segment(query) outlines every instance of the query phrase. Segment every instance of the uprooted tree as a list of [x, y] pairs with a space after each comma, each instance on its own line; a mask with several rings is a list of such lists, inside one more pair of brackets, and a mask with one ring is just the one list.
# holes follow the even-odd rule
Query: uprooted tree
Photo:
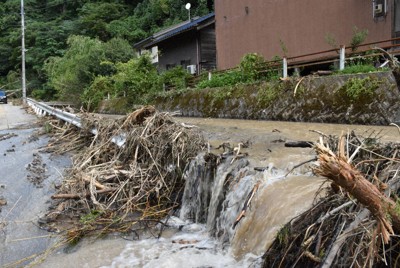
[[320, 192], [322, 197], [316, 199], [315, 205], [310, 209], [287, 224], [281, 229], [273, 243], [264, 256], [264, 267], [307, 267], [374, 267], [381, 266], [400, 267], [400, 241], [398, 237], [393, 235], [400, 233], [399, 207], [397, 202], [400, 185], [400, 160], [397, 155], [400, 148], [400, 144], [378, 144], [376, 137], [362, 139], [353, 133], [346, 138], [342, 136], [337, 143], [334, 139], [329, 139], [326, 144], [321, 143], [314, 146], [318, 156], [318, 164], [314, 169], [315, 174], [327, 178], [331, 185]]

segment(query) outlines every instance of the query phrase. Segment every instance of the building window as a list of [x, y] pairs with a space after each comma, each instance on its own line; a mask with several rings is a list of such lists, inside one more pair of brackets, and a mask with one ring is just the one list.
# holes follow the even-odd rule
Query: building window
[[188, 60], [181, 60], [180, 66], [181, 65], [185, 70], [187, 67], [187, 66], [191, 65], [191, 60], [190, 59]]
[[176, 66], [175, 62], [174, 64], [166, 64], [166, 70], [169, 70], [175, 68], [173, 67], [177, 67]]

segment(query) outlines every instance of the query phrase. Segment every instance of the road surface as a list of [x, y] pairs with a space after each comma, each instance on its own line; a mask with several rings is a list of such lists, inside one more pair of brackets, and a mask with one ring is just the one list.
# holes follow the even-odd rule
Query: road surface
[[[40, 147], [47, 145], [48, 137], [38, 134], [39, 128], [36, 116], [28, 114], [19, 106], [14, 106], [10, 104], [1, 104], [0, 110], [0, 198], [8, 203], [0, 207], [0, 267], [8, 267], [9, 264], [14, 264], [10, 267], [23, 267], [27, 262], [15, 263], [22, 259], [31, 257], [43, 251], [54, 242], [53, 235], [47, 231], [39, 229], [37, 225], [38, 218], [46, 213], [50, 196], [54, 191], [54, 185], [61, 180], [64, 167], [70, 165], [69, 157], [63, 156], [53, 156], [39, 152]], [[39, 186], [34, 184], [28, 179], [37, 177], [45, 178]], [[28, 165], [35, 166], [39, 168], [34, 172]], [[39, 163], [34, 164], [34, 159], [39, 159]]]
[[24, 109], [20, 106], [15, 106], [9, 103], [10, 104], [1, 104], [0, 107], [0, 130], [9, 129], [20, 127], [24, 126], [25, 125], [34, 123], [37, 119], [37, 117], [33, 115], [27, 114]]

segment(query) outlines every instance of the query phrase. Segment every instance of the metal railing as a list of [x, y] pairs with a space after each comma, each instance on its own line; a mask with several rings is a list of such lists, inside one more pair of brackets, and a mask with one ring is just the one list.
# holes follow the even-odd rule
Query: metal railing
[[43, 103], [30, 98], [27, 98], [27, 103], [35, 112], [38, 116], [42, 116], [51, 115], [55, 116], [60, 119], [64, 121], [74, 125], [82, 129], [81, 118], [74, 114], [58, 109]]
[[[266, 61], [264, 65], [266, 66], [257, 71], [261, 73], [271, 70], [281, 70], [284, 78], [288, 76], [288, 70], [291, 69], [331, 63], [339, 62], [340, 69], [344, 69], [346, 60], [353, 59], [355, 55], [358, 55], [373, 50], [377, 46], [381, 44], [380, 48], [387, 49], [393, 49], [400, 48], [400, 36], [399, 38], [395, 38], [366, 43], [353, 47], [342, 46], [338, 48], [311, 53], [290, 57], [285, 57], [281, 60], [276, 60]], [[208, 76], [209, 80], [216, 74], [220, 74], [235, 70], [237, 70], [237, 67], [228, 69], [209, 72]], [[365, 55], [362, 57], [369, 57], [383, 55], [382, 53], [375, 53], [372, 55]], [[201, 77], [197, 76], [193, 78], [193, 82], [197, 81]], [[400, 50], [399, 49], [392, 52], [400, 54]], [[392, 43], [389, 45], [386, 43]]]
[[[72, 113], [55, 108], [42, 102], [39, 102], [31, 98], [27, 98], [27, 103], [35, 112], [39, 117], [50, 115], [54, 116], [63, 121], [74, 125], [79, 128], [82, 128], [82, 121], [80, 117]], [[122, 134], [111, 137], [111, 142], [115, 143], [118, 147], [123, 147], [126, 141], [126, 135], [122, 133]], [[97, 135], [98, 131], [95, 127], [89, 130], [93, 135]]]

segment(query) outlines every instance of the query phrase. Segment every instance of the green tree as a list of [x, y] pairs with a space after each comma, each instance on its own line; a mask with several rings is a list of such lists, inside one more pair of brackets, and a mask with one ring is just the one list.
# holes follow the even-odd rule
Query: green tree
[[119, 96], [123, 95], [128, 98], [129, 103], [134, 104], [140, 104], [146, 102], [146, 95], [154, 93], [161, 90], [157, 71], [155, 67], [152, 63], [149, 55], [144, 55], [136, 59], [132, 59], [126, 63], [117, 63], [117, 72], [112, 78], [114, 82], [115, 87], [115, 91]]
[[105, 59], [104, 51], [102, 47], [102, 42], [96, 39], [92, 39], [88, 37], [80, 36], [71, 36], [68, 40], [68, 44], [69, 46], [63, 57], [52, 57], [45, 63], [45, 69], [49, 78], [49, 84], [56, 89], [60, 98], [66, 100], [77, 102], [79, 102], [81, 92], [90, 85], [96, 75], [100, 75], [101, 73], [100, 63]]
[[98, 37], [100, 40], [105, 41], [109, 40], [111, 37], [110, 33], [107, 30], [107, 26], [109, 23], [122, 17], [126, 17], [129, 10], [126, 5], [121, 4], [117, 3], [110, 3], [106, 2], [100, 3], [93, 3], [89, 2], [84, 5], [80, 10], [78, 23], [81, 30], [81, 35], [86, 35], [92, 37]]
[[[25, 0], [26, 38], [26, 69], [28, 92], [35, 89], [35, 95], [48, 99], [56, 92], [65, 98], [64, 93], [70, 93], [69, 87], [75, 88], [79, 86], [75, 91], [79, 92], [81, 85], [88, 86], [97, 75], [113, 75], [116, 70], [115, 62], [125, 62], [132, 57], [132, 49], [128, 51], [127, 47], [147, 37], [158, 30], [187, 19], [187, 12], [184, 8], [187, 0], [110, 0]], [[20, 75], [21, 63], [21, 45], [20, 0], [5, 0], [0, 2], [0, 81], [6, 81], [7, 74]], [[108, 48], [102, 47], [99, 51], [100, 55], [95, 52], [89, 56], [81, 55], [83, 63], [74, 63], [71, 48], [72, 43], [77, 40], [76, 36], [82, 36], [97, 38], [105, 43], [111, 42]], [[192, 16], [200, 16], [209, 12], [210, 1], [202, 0], [191, 1], [192, 7]], [[82, 73], [76, 72], [77, 66], [82, 67]], [[72, 81], [71, 85], [62, 85], [67, 81]], [[98, 49], [97, 44], [89, 52]], [[92, 62], [101, 63], [93, 66]], [[109, 61], [113, 64], [104, 64]], [[61, 78], [64, 73], [66, 78]], [[127, 40], [122, 42], [121, 38]]]
[[106, 76], [97, 76], [89, 87], [85, 89], [82, 96], [81, 97], [82, 101], [85, 106], [86, 109], [90, 111], [95, 110], [99, 105], [99, 103], [109, 95], [114, 95], [115, 88], [114, 87], [113, 82], [111, 78]]

